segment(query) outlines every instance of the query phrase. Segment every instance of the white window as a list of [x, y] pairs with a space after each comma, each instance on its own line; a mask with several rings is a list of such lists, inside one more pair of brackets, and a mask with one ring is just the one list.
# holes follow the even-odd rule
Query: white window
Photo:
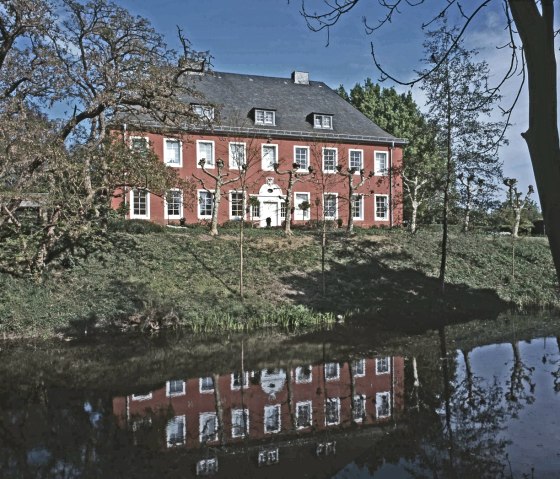
[[264, 466], [264, 465], [268, 466], [279, 463], [279, 447], [268, 447], [259, 451], [258, 456], [258, 466]]
[[242, 373], [237, 371], [231, 374], [231, 389], [234, 390], [239, 390], [242, 386], [245, 390], [248, 386], [248, 372], [246, 371]]
[[303, 170], [307, 171], [309, 167], [309, 147], [303, 146], [294, 146], [294, 162], [298, 164], [299, 170]]
[[206, 190], [198, 190], [198, 219], [206, 219], [211, 218], [213, 209], [214, 199], [214, 193]]
[[359, 173], [363, 168], [363, 150], [351, 149], [349, 151], [349, 168], [355, 170], [355, 174], [359, 174]]
[[149, 192], [144, 189], [132, 189], [130, 195], [131, 195], [130, 202], [130, 218], [149, 219], [150, 217], [150, 213]]
[[240, 437], [244, 437], [248, 435], [249, 431], [249, 409], [232, 409], [232, 438]]
[[385, 221], [388, 220], [389, 211], [388, 210], [388, 195], [375, 195], [375, 220]]
[[131, 149], [140, 152], [146, 152], [148, 149], [149, 145], [149, 141], [148, 137], [131, 137], [130, 140], [130, 145]]
[[193, 111], [199, 118], [212, 121], [214, 118], [214, 108], [210, 106], [206, 105], [193, 105]]
[[169, 166], [176, 167], [182, 167], [182, 148], [181, 141], [177, 139], [164, 139], [164, 163]]
[[146, 394], [132, 394], [131, 396], [131, 400], [134, 401], [143, 401], [152, 399], [152, 393], [150, 392]]
[[264, 125], [275, 126], [275, 111], [269, 110], [255, 109], [255, 125]]
[[243, 192], [230, 191], [229, 195], [230, 203], [230, 219], [239, 219], [244, 218], [243, 206]]
[[181, 416], [176, 416], [168, 421], [166, 428], [167, 447], [173, 447], [185, 444], [186, 434], [186, 415], [179, 415]]
[[389, 392], [376, 393], [376, 414], [377, 418], [389, 417], [391, 413], [391, 393]]
[[250, 207], [251, 219], [259, 219], [260, 217], [260, 201], [256, 195], [251, 195], [250, 198]]
[[264, 433], [275, 433], [279, 432], [281, 428], [280, 417], [281, 406], [279, 405], [267, 406], [264, 407]]
[[319, 114], [315, 114], [314, 117], [314, 128], [323, 129], [332, 129], [333, 127], [333, 119], [332, 115]]
[[278, 162], [278, 146], [274, 144], [262, 144], [262, 170], [267, 171], [274, 171], [274, 164]]
[[214, 391], [214, 382], [212, 377], [203, 377], [199, 378], [199, 389], [200, 393], [213, 393]]
[[338, 216], [338, 203], [336, 194], [329, 193], [324, 195], [324, 218], [328, 220], [335, 220]]
[[354, 377], [364, 377], [365, 375], [366, 362], [365, 359], [360, 359], [352, 362], [352, 369]]
[[312, 405], [311, 401], [305, 401], [301, 402], [296, 402], [296, 425], [298, 429], [306, 428], [312, 426]]
[[354, 422], [362, 422], [365, 417], [366, 413], [366, 397], [363, 395], [355, 395], [353, 398], [353, 412], [352, 410], [353, 417]]
[[208, 168], [215, 168], [214, 147], [214, 141], [197, 140], [197, 167], [200, 167], [199, 163], [203, 158], [205, 161], [205, 166]]
[[336, 171], [337, 161], [337, 148], [323, 148], [323, 171], [329, 173], [333, 173]]
[[353, 219], [358, 220], [363, 220], [363, 196], [361, 195], [353, 195], [352, 198], [352, 215]]
[[302, 366], [296, 367], [295, 372], [295, 382], [299, 384], [302, 383], [310, 383], [312, 380], [312, 366], [310, 365], [308, 366]]
[[179, 219], [183, 217], [183, 192], [177, 188], [172, 190], [168, 191], [165, 197], [164, 213], [164, 217], [168, 219]]
[[196, 469], [196, 476], [208, 476], [215, 475], [218, 471], [218, 459], [214, 457], [215, 458], [210, 458], [201, 460], [197, 462]]
[[218, 429], [217, 416], [215, 412], [205, 412], [199, 414], [199, 439], [201, 444], [204, 444], [208, 442], [212, 442], [217, 440], [217, 433]]
[[340, 398], [327, 398], [325, 406], [325, 425], [334, 425], [340, 423]]
[[386, 374], [390, 373], [390, 358], [388, 357], [382, 357], [384, 358], [380, 358], [376, 359], [376, 374]]
[[295, 193], [295, 197], [294, 206], [295, 210], [294, 219], [297, 220], [308, 220], [310, 217], [310, 193]]
[[185, 382], [182, 380], [171, 380], [166, 382], [166, 396], [171, 397], [185, 395]]
[[287, 206], [285, 201], [281, 201], [280, 206], [280, 217], [281, 219], [285, 219], [286, 218], [286, 214]]
[[388, 152], [379, 152], [377, 151], [373, 154], [375, 155], [374, 160], [374, 174], [377, 176], [386, 176], [388, 173]]
[[245, 143], [239, 142], [229, 142], [229, 164], [231, 169], [239, 169], [246, 164], [246, 147]]
[[338, 363], [336, 362], [331, 362], [329, 363], [325, 363], [324, 366], [324, 372], [325, 378], [327, 381], [338, 380], [340, 376], [340, 368]]

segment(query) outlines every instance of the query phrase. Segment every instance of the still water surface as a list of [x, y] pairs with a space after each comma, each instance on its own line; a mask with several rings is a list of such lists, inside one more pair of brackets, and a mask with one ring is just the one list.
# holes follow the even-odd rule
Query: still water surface
[[210, 477], [314, 478], [560, 478], [560, 329], [557, 318], [515, 317], [446, 327], [413, 336], [382, 334], [362, 328], [338, 327], [333, 330], [296, 337], [272, 333], [214, 338], [178, 335], [155, 338], [119, 338], [70, 342], [3, 345], [0, 357], [0, 478], [144, 477]]

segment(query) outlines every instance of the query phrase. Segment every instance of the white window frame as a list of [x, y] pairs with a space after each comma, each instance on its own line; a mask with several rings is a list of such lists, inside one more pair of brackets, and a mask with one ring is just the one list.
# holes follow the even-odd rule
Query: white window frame
[[[376, 375], [381, 375], [390, 374], [391, 370], [391, 359], [389, 356], [381, 358], [376, 358], [375, 362], [376, 366]], [[384, 370], [380, 371], [380, 365], [382, 360], [383, 360], [385, 364], [386, 361], [387, 368], [386, 369], [388, 370]]]
[[[323, 198], [323, 215], [325, 219], [326, 220], [336, 220], [338, 217], [338, 193], [324, 193]], [[335, 212], [334, 216], [327, 216], [325, 211], [326, 207], [326, 198], [327, 196], [334, 197], [335, 199]]]
[[134, 401], [142, 401], [151, 400], [152, 398], [152, 392], [149, 392], [145, 394], [132, 394], [131, 396], [131, 400]]
[[361, 170], [364, 169], [364, 150], [362, 149], [349, 149], [348, 152], [348, 168], [351, 169], [352, 165], [351, 161], [352, 153], [359, 152], [361, 157], [360, 160], [360, 166], [354, 173], [354, 174], [359, 175]]
[[215, 142], [212, 140], [196, 140], [196, 165], [198, 169], [202, 167], [198, 164], [202, 158], [200, 152], [199, 145], [204, 143], [208, 143], [212, 145], [212, 156], [211, 160], [205, 157], [205, 168], [211, 169], [215, 168], [216, 164], [215, 159]]
[[214, 207], [214, 191], [212, 190], [208, 190], [200, 189], [202, 190], [197, 190], [197, 218], [200, 219], [210, 219], [212, 218], [212, 214], [208, 215], [201, 215], [200, 212], [200, 206], [201, 192], [207, 193], [211, 195], [212, 203], [212, 211]]
[[[244, 409], [236, 408], [231, 410], [231, 418], [232, 416], [231, 428], [232, 438], [245, 437], [249, 435], [249, 409]], [[244, 418], [244, 425], [243, 430], [240, 434], [236, 434], [235, 428], [234, 417], [240, 415]]]
[[196, 469], [196, 476], [208, 476], [216, 474], [218, 471], [218, 460], [215, 456], [214, 458], [203, 459], [197, 462]]
[[[263, 421], [264, 433], [267, 434], [273, 434], [277, 433], [281, 431], [281, 405], [279, 404], [275, 404], [277, 405], [272, 405], [264, 406], [264, 412]], [[267, 431], [267, 411], [269, 410], [273, 410], [273, 409], [277, 410], [278, 424], [278, 428], [275, 430], [271, 430]]]
[[242, 149], [243, 153], [242, 164], [245, 165], [247, 164], [247, 159], [246, 142], [229, 142], [228, 148], [229, 164], [229, 168], [235, 170], [241, 170], [241, 164], [236, 164], [236, 161], [234, 157], [232, 147], [242, 146], [244, 148]]
[[[295, 368], [294, 373], [294, 378], [296, 383], [299, 384], [307, 384], [312, 382], [312, 366], [310, 365], [308, 366], [299, 366]], [[305, 368], [309, 370], [309, 376], [306, 378], [300, 378], [300, 372]]]
[[[312, 426], [313, 424], [312, 420], [313, 414], [312, 401], [308, 400], [304, 401], [296, 402], [296, 408], [295, 406], [296, 414], [296, 426], [298, 430], [308, 428]], [[298, 423], [299, 415], [299, 407], [301, 406], [307, 406], [309, 409], [309, 414], [308, 416], [309, 420], [309, 424], [300, 426]]]
[[245, 220], [245, 212], [243, 207], [243, 203], [247, 203], [242, 201], [242, 206], [241, 204], [242, 212], [242, 216], [233, 215], [232, 212], [233, 202], [232, 197], [233, 199], [233, 194], [239, 194], [243, 195], [245, 193], [242, 191], [234, 190], [230, 190], [228, 194], [229, 204], [229, 216], [230, 220]]
[[[322, 147], [322, 170], [324, 173], [331, 174], [335, 174], [337, 171], [336, 166], [337, 168], [338, 162], [338, 148], [334, 147]], [[332, 170], [327, 170], [325, 167], [325, 154], [327, 150], [334, 150], [335, 154], [334, 161], [334, 165]]]
[[[254, 206], [250, 204], [248, 205], [250, 208], [250, 219], [253, 220], [260, 220], [261, 209], [262, 205], [259, 199], [259, 204], [258, 209], [259, 207], [258, 215], [254, 215], [253, 212], [255, 206]], [[256, 194], [250, 194], [249, 197], [249, 199], [253, 198], [257, 198], [258, 200], [259, 196]]]
[[171, 397], [182, 396], [186, 394], [186, 384], [184, 380], [172, 380], [175, 381], [181, 381], [182, 383], [182, 390], [178, 392], [172, 392], [170, 388], [171, 384], [171, 381], [166, 381], [166, 397]]
[[[177, 188], [173, 188], [169, 190], [165, 193], [164, 200], [164, 219], [179, 219], [183, 217], [183, 191]], [[167, 193], [172, 192], [178, 192], [176, 191], [180, 192], [180, 202], [179, 215], [169, 215], [168, 210]]]
[[[324, 363], [324, 376], [326, 381], [336, 381], [340, 379], [340, 364], [337, 362], [327, 362], [329, 363]], [[331, 377], [327, 377], [327, 364], [332, 365], [332, 364], [336, 365], [336, 376]]]
[[[338, 397], [334, 398], [326, 398], [325, 405], [325, 426], [328, 426], [340, 424], [341, 420], [340, 413], [340, 399], [341, 398]], [[337, 417], [335, 422], [330, 422], [328, 421], [327, 410], [327, 403], [329, 403], [330, 401], [331, 405], [333, 402], [336, 403], [337, 413]]]
[[313, 121], [313, 127], [317, 129], [327, 129], [332, 130], [333, 128], [333, 115], [327, 114], [314, 114]]
[[[202, 444], [214, 442], [218, 440], [218, 420], [216, 412], [200, 412], [199, 415], [199, 442]], [[213, 418], [214, 420], [215, 429], [209, 439], [205, 440], [203, 430], [205, 425], [208, 418]]]
[[354, 216], [354, 207], [352, 203], [352, 211], [353, 219], [356, 220], [360, 221], [364, 219], [364, 195], [358, 194], [354, 194], [351, 199], [352, 202], [354, 202], [354, 198], [359, 198], [360, 204], [360, 216]]
[[271, 148], [275, 150], [275, 163], [279, 162], [278, 161], [278, 144], [275, 144], [265, 143], [261, 145], [261, 169], [264, 171], [274, 171], [274, 167], [272, 166], [267, 166], [266, 163], [265, 154], [264, 152], [265, 148]]
[[[130, 219], [150, 219], [150, 192], [146, 189], [142, 189], [134, 188], [130, 190]], [[139, 215], [134, 214], [134, 193], [138, 191], [144, 191], [146, 195], [146, 215], [138, 214]]]
[[296, 153], [297, 149], [302, 149], [306, 151], [306, 158], [307, 164], [305, 168], [298, 168], [298, 171], [308, 171], [308, 170], [310, 163], [310, 146], [294, 145], [293, 155], [294, 161], [294, 163], [297, 163], [297, 158]]
[[[183, 146], [182, 141], [176, 138], [164, 138], [163, 143], [163, 149], [164, 165], [175, 168], [181, 168], [183, 165]], [[177, 142], [179, 145], [179, 163], [169, 163], [167, 155], [167, 142]]]
[[150, 147], [150, 143], [149, 138], [148, 136], [143, 136], [135, 135], [129, 137], [129, 145], [130, 149], [134, 150], [133, 143], [134, 140], [142, 139], [145, 140], [146, 146], [146, 151], [148, 151]]
[[[364, 377], [366, 374], [366, 360], [364, 358], [353, 361], [351, 365], [353, 373], [354, 378]], [[362, 372], [358, 372], [358, 367], [354, 366], [358, 364], [362, 367], [359, 368], [363, 371]]]
[[[172, 418], [167, 422], [166, 429], [166, 443], [168, 448], [173, 447], [179, 446], [185, 444], [186, 440], [186, 415], [179, 415]], [[182, 427], [182, 442], [171, 442], [170, 431], [170, 427], [177, 426]]]
[[234, 385], [234, 374], [236, 373], [231, 373], [231, 390], [240, 390], [242, 387], [245, 391], [245, 389], [248, 389], [249, 385], [249, 375], [248, 371], [244, 371], [241, 375], [242, 379], [242, 384], [243, 385], [239, 386]]
[[[374, 217], [376, 221], [389, 221], [389, 217], [390, 213], [389, 208], [389, 196], [386, 194], [375, 194], [374, 197]], [[382, 197], [386, 198], [386, 215], [385, 217], [381, 217], [378, 215], [378, 211], [377, 200], [378, 197]]]
[[[276, 120], [276, 112], [273, 110], [259, 109], [255, 109], [255, 125], [274, 126], [276, 125], [275, 118]], [[272, 115], [272, 121], [267, 121], [267, 113]], [[257, 118], [257, 117], [259, 113], [262, 113], [263, 117], [262, 121]]]
[[[362, 394], [358, 394], [353, 397], [352, 412], [352, 418], [354, 422], [363, 422], [363, 419], [366, 414], [366, 404], [367, 406], [366, 396]], [[355, 405], [356, 401], [360, 401], [363, 414], [362, 414], [358, 417], [356, 413]]]
[[[310, 192], [294, 192], [294, 203], [293, 201], [294, 209], [294, 220], [303, 221], [308, 221], [310, 218], [310, 208], [306, 211], [299, 209], [299, 205], [305, 201], [311, 204], [310, 201]], [[307, 199], [298, 203], [297, 200], [297, 195], [306, 195]], [[291, 212], [286, 212], [287, 216]]]
[[[382, 418], [386, 418], [391, 416], [391, 393], [388, 391], [384, 392], [382, 392], [376, 393], [376, 397], [375, 402], [376, 418], [380, 419]], [[388, 409], [388, 413], [386, 414], [380, 414], [380, 410], [381, 402], [383, 397], [387, 397]]]
[[194, 104], [192, 107], [193, 113], [200, 118], [203, 119], [211, 121], [215, 120], [214, 119], [214, 108], [215, 107], [206, 105], [198, 104]]
[[[389, 161], [388, 152], [386, 151], [375, 150], [373, 153], [374, 155], [374, 175], [377, 176], [388, 176], [389, 163], [387, 162]], [[382, 154], [385, 156], [385, 160], [386, 168], [381, 168], [377, 157], [378, 154]]]
[[[214, 393], [215, 384], [214, 383], [214, 378], [210, 376], [205, 376], [207, 377], [200, 377], [199, 380], [199, 390], [200, 394], [210, 394]], [[212, 385], [213, 385], [212, 389], [203, 389], [203, 380], [208, 379], [209, 377], [212, 381]]]

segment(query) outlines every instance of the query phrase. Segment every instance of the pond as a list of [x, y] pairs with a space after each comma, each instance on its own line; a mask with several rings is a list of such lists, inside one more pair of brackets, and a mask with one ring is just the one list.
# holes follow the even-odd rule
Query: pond
[[538, 316], [504, 315], [496, 319], [450, 325], [419, 334], [405, 335], [347, 326], [296, 336], [270, 331], [253, 335], [193, 336], [179, 333], [156, 337], [93, 338], [68, 342], [3, 343], [0, 356], [0, 478], [117, 477], [173, 477], [354, 478], [551, 478], [560, 476], [560, 320], [543, 313]]

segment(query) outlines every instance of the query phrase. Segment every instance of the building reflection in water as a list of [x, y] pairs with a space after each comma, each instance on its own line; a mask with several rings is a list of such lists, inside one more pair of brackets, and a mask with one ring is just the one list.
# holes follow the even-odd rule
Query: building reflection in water
[[[403, 410], [404, 376], [404, 357], [378, 357], [360, 359], [344, 363], [330, 362], [314, 365], [302, 365], [286, 369], [279, 368], [248, 371], [236, 371], [226, 374], [184, 379], [171, 378], [159, 389], [113, 398], [113, 410], [121, 427], [130, 429], [136, 442], [155, 433], [161, 448], [185, 448], [189, 450], [216, 450], [223, 446], [232, 452], [237, 447], [255, 446], [255, 460], [260, 465], [280, 462], [278, 443], [291, 439], [315, 441], [314, 454], [319, 455], [335, 454], [336, 450], [336, 434], [351, 427], [373, 427], [389, 422], [395, 413]], [[196, 469], [199, 476], [217, 472], [218, 458], [211, 455], [197, 461]]]

